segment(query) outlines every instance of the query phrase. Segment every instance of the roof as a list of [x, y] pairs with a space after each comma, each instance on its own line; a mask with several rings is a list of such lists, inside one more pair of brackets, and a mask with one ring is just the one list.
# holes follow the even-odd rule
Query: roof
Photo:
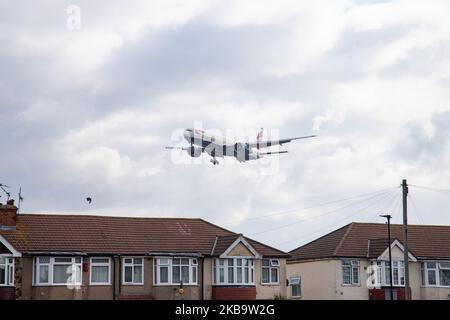
[[[52, 252], [77, 252], [89, 254], [122, 254], [126, 255], [160, 253], [193, 253], [210, 256], [216, 237], [238, 237], [238, 234], [198, 218], [150, 218], [72, 215], [42, 214], [20, 214], [18, 217], [16, 230], [0, 230], [0, 234], [17, 250], [23, 253]], [[253, 240], [247, 239], [262, 256], [287, 256], [286, 253]]]
[[[289, 252], [291, 256], [290, 261], [295, 261], [326, 258], [333, 258], [348, 257], [363, 258], [372, 257], [378, 252], [382, 253], [387, 247], [387, 228], [386, 224], [369, 223], [361, 223], [353, 222], [307, 244]], [[408, 225], [408, 242], [409, 250], [413, 255], [419, 259], [450, 259], [450, 226], [414, 225]], [[393, 224], [391, 227], [391, 236], [392, 240], [396, 239], [403, 244], [403, 225]]]

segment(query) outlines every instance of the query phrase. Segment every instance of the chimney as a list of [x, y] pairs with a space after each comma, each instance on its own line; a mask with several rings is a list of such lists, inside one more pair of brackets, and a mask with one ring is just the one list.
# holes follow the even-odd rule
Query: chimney
[[0, 204], [0, 228], [3, 227], [15, 227], [16, 225], [17, 213], [18, 209], [14, 204], [14, 200], [13, 199], [9, 200], [8, 200], [6, 205], [4, 205]]

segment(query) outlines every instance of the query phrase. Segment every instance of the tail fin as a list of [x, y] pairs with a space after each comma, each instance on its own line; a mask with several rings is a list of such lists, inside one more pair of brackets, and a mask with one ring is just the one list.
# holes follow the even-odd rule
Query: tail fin
[[258, 151], [260, 149], [259, 144], [260, 141], [262, 140], [264, 128], [261, 128], [258, 134], [257, 135], [256, 139], [257, 141], [257, 147]]

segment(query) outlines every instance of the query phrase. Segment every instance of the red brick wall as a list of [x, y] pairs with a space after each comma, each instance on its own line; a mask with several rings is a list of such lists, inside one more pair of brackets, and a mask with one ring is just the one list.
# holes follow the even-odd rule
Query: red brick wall
[[256, 287], [212, 287], [212, 299], [215, 300], [256, 300]]
[[[373, 289], [369, 290], [369, 299], [372, 300], [390, 300], [390, 292], [389, 288], [382, 288], [378, 289]], [[403, 288], [395, 288], [393, 289], [394, 293], [394, 299], [396, 295], [397, 300], [405, 300], [405, 289]]]
[[15, 300], [15, 288], [13, 287], [0, 287], [0, 300]]

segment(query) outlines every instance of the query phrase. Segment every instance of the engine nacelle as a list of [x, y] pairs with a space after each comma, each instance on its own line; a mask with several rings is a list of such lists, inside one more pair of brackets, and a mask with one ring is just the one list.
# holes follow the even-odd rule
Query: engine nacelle
[[200, 157], [202, 153], [202, 149], [197, 147], [191, 146], [193, 147], [190, 147], [186, 150], [187, 152], [191, 157], [196, 157], [194, 158]]

